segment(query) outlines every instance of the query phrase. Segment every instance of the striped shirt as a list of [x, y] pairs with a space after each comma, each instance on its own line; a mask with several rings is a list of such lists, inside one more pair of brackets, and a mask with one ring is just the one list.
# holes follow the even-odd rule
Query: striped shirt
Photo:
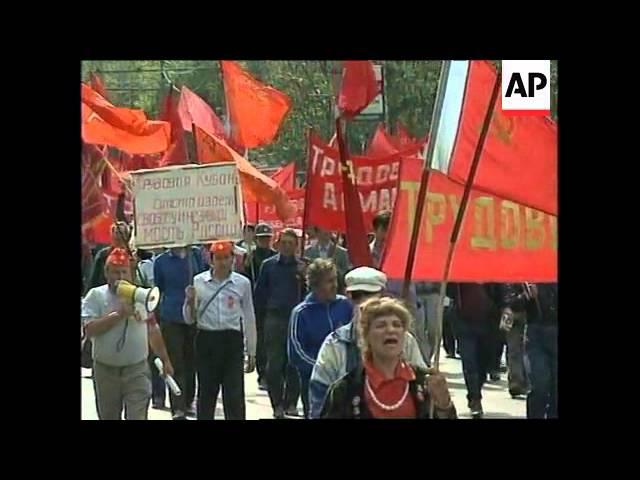
[[[229, 330], [244, 331], [249, 355], [255, 356], [257, 338], [255, 317], [252, 296], [252, 290], [250, 282], [247, 278], [235, 272], [231, 272], [228, 278], [221, 281], [215, 278], [210, 271], [206, 271], [194, 277], [194, 287], [196, 291], [196, 320], [198, 328], [207, 331], [216, 331]], [[192, 312], [185, 301], [183, 308], [184, 317], [188, 324], [192, 318]], [[215, 299], [209, 303], [209, 300], [220, 287], [220, 290]], [[209, 304], [205, 311], [201, 311], [207, 302]]]

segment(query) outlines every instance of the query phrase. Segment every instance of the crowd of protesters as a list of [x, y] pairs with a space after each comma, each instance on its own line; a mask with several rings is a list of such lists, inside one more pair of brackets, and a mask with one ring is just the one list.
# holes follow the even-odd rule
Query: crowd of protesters
[[[170, 374], [181, 388], [181, 395], [169, 394], [172, 419], [214, 420], [220, 388], [225, 419], [245, 419], [244, 374], [257, 370], [258, 389], [267, 391], [276, 420], [296, 416], [313, 419], [332, 418], [456, 418], [461, 408], [453, 405], [444, 374], [433, 367], [435, 351], [441, 347], [437, 332], [439, 283], [411, 282], [407, 298], [399, 299], [403, 282], [388, 278], [379, 268], [386, 243], [391, 214], [387, 210], [376, 215], [369, 240], [374, 266], [352, 268], [347, 247], [340, 237], [318, 228], [309, 229], [307, 239], [294, 229], [283, 229], [276, 237], [269, 224], [246, 225], [241, 242], [217, 241], [209, 245], [177, 247], [155, 251], [136, 250], [131, 241], [132, 229], [125, 221], [113, 224], [111, 245], [83, 250], [82, 304], [83, 366], [91, 367], [99, 419], [147, 419], [148, 408], [164, 409], [166, 398], [165, 375]], [[448, 358], [461, 360], [471, 418], [483, 418], [482, 389], [486, 382], [496, 382], [507, 372], [509, 395], [527, 400], [527, 418], [557, 418], [557, 284], [491, 284], [449, 283], [444, 300], [442, 344]], [[148, 318], [143, 318], [115, 294], [119, 279], [145, 287], [159, 287], [160, 305]], [[153, 363], [157, 357], [164, 363], [162, 376]], [[500, 364], [506, 347], [506, 365]]]

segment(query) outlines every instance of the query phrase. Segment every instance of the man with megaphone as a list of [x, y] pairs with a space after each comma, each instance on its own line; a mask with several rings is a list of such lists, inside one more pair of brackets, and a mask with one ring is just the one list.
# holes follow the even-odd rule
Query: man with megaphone
[[149, 345], [163, 362], [165, 376], [174, 374], [159, 327], [149, 315], [156, 307], [159, 295], [156, 289], [144, 289], [131, 284], [131, 259], [125, 249], [115, 247], [106, 259], [105, 272], [107, 284], [90, 289], [82, 303], [82, 317], [86, 333], [93, 340], [93, 363], [96, 395], [100, 420], [120, 420], [124, 406], [126, 420], [146, 420], [148, 408], [152, 393], [150, 368], [147, 360]]

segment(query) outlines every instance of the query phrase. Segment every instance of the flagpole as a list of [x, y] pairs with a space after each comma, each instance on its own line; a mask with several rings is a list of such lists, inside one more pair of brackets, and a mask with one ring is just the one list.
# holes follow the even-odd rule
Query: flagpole
[[[424, 158], [422, 175], [418, 195], [418, 202], [413, 221], [413, 225], [401, 294], [401, 298], [408, 299], [409, 289], [415, 258], [419, 233], [426, 201], [428, 183], [435, 147], [435, 142], [429, 141]], [[450, 67], [450, 61], [443, 61], [438, 86], [435, 103], [430, 126], [429, 138], [434, 139], [438, 132], [442, 108], [444, 102], [445, 84]]]
[[104, 161], [106, 166], [116, 175], [118, 179], [123, 185], [128, 192], [132, 195], [133, 195], [133, 193], [131, 189], [126, 183], [123, 178], [118, 171], [111, 163], [106, 157], [103, 152], [100, 152], [102, 156], [102, 160]]
[[301, 252], [300, 256], [303, 257], [306, 237], [307, 225], [307, 211], [309, 203], [308, 201], [309, 189], [309, 180], [312, 173], [312, 166], [311, 162], [309, 158], [310, 157], [311, 143], [311, 133], [312, 129], [310, 127], [307, 131], [307, 169], [305, 183], [305, 190], [303, 219], [302, 232], [301, 246], [300, 248]]
[[[499, 72], [496, 77], [495, 82], [476, 148], [474, 154], [468, 177], [466, 181], [459, 209], [457, 213], [450, 239], [443, 278], [440, 287], [437, 308], [437, 326], [435, 338], [435, 349], [434, 366], [437, 370], [439, 366], [440, 350], [440, 346], [442, 335], [443, 314], [444, 306], [443, 301], [446, 291], [446, 286], [448, 281], [455, 245], [462, 227], [464, 216], [477, 170], [479, 165], [481, 156], [494, 112], [501, 86], [501, 73]], [[432, 401], [430, 409], [432, 419], [435, 405]]]
[[[188, 138], [187, 131], [181, 128], [183, 137], [184, 147], [182, 152], [185, 156], [184, 161], [185, 159], [187, 163], [191, 163], [189, 148], [190, 143]], [[182, 96], [182, 90], [177, 88], [171, 80], [167, 77], [165, 72], [162, 72], [169, 81], [169, 93], [172, 111], [174, 107], [173, 100], [174, 91], [179, 92]], [[194, 136], [194, 144], [196, 151], [197, 149], [197, 144], [195, 144], [195, 136], [194, 123], [192, 123], [192, 132]], [[179, 106], [180, 100], [179, 98], [176, 107]], [[197, 159], [197, 152], [196, 153], [196, 162], [194, 163], [199, 163]], [[190, 111], [188, 116], [191, 116]]]
[[[188, 266], [189, 284], [193, 285], [194, 276], [193, 273], [193, 253], [192, 249], [189, 244], [187, 250]], [[194, 155], [196, 164], [200, 164], [200, 160], [198, 152], [197, 129], [195, 123], [192, 123], [192, 129], [194, 144]]]
[[198, 150], [197, 131], [196, 124], [192, 122], [192, 130], [194, 142], [195, 149], [194, 150], [195, 163], [200, 165], [200, 160]]
[[[362, 251], [354, 245], [362, 240], [349, 235], [349, 230], [357, 228], [366, 233], [362, 211], [360, 196], [357, 187], [357, 183], [354, 177], [353, 166], [350, 172], [348, 164], [349, 152], [346, 144], [343, 123], [347, 123], [338, 114], [338, 110], [336, 106], [336, 138], [339, 150], [341, 175], [343, 186], [344, 212], [345, 210], [346, 232], [350, 250], [359, 256], [361, 252], [364, 257], [356, 261], [365, 261], [364, 266], [369, 266], [372, 264], [370, 251], [366, 242], [366, 237], [364, 247]], [[352, 202], [356, 202], [355, 206], [360, 213], [359, 218], [350, 219], [346, 220], [346, 212], [352, 208], [347, 209], [347, 205], [352, 206]], [[354, 222], [359, 222], [355, 226]]]
[[[358, 255], [362, 254], [365, 258], [358, 260], [363, 261], [365, 266], [372, 266], [372, 262], [371, 253], [365, 237], [365, 245], [355, 246], [362, 240], [349, 235], [349, 230], [356, 229], [366, 233], [367, 229], [364, 223], [364, 218], [362, 214], [362, 206], [359, 192], [357, 186], [355, 167], [352, 164], [350, 170], [348, 164], [349, 152], [346, 140], [346, 120], [341, 117], [340, 111], [338, 105], [339, 88], [340, 82], [343, 72], [343, 65], [340, 61], [336, 61], [336, 67], [341, 66], [340, 70], [335, 69], [333, 77], [334, 99], [335, 134], [340, 160], [340, 168], [343, 187], [343, 201], [345, 220], [347, 213], [347, 205], [351, 206], [354, 201], [355, 206], [360, 213], [359, 218], [346, 220], [346, 225], [345, 232], [350, 251]], [[353, 225], [354, 220], [359, 224]]]
[[[254, 253], [254, 245], [252, 241], [251, 243], [247, 244], [248, 257], [250, 262], [252, 276], [254, 280], [254, 286], [257, 279], [255, 273], [255, 269], [253, 259], [252, 257]], [[256, 217], [254, 229], [259, 222], [259, 202], [256, 198], [256, 204], [255, 211]], [[244, 156], [249, 162], [249, 148], [245, 146]], [[248, 224], [248, 219], [245, 219], [245, 224]], [[254, 237], [255, 239], [255, 232]]]

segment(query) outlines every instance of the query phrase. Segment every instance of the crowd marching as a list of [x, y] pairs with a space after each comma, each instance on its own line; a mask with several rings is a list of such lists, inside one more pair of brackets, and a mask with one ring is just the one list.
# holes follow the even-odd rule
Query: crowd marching
[[[436, 316], [439, 284], [422, 282], [412, 284], [407, 299], [399, 298], [401, 284], [373, 267], [352, 267], [340, 237], [316, 228], [308, 232], [302, 257], [300, 231], [284, 228], [275, 239], [269, 224], [246, 225], [241, 242], [217, 241], [209, 245], [179, 247], [149, 252], [136, 249], [132, 242], [132, 225], [119, 221], [112, 226], [112, 245], [84, 255], [82, 308], [83, 366], [91, 367], [98, 415], [101, 420], [121, 419], [147, 419], [149, 403], [157, 410], [165, 406], [165, 378], [172, 377], [181, 389], [180, 396], [169, 390], [172, 419], [213, 420], [220, 389], [225, 419], [245, 419], [244, 374], [256, 370], [259, 389], [268, 392], [275, 419], [298, 415], [298, 399], [303, 403], [303, 418], [458, 418], [444, 375], [432, 366], [438, 341]], [[508, 372], [509, 393], [515, 398], [526, 396], [528, 418], [557, 418], [557, 284], [450, 284], [445, 293], [442, 344], [448, 357], [461, 359], [471, 418], [483, 417], [482, 390], [484, 383], [500, 380], [501, 373]], [[159, 287], [160, 305], [147, 319], [116, 295], [116, 285], [121, 279], [144, 287]], [[385, 210], [374, 217], [370, 248], [377, 268], [384, 249], [391, 213]], [[163, 362], [162, 374], [153, 364], [157, 357]], [[500, 365], [505, 346], [507, 365]]]

